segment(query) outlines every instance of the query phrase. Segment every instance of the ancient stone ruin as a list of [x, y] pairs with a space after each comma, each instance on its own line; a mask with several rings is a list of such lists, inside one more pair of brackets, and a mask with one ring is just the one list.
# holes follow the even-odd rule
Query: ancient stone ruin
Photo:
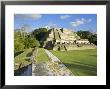
[[88, 39], [82, 39], [74, 32], [70, 30], [63, 28], [53, 28], [48, 30], [48, 34], [46, 38], [43, 42], [43, 47], [47, 49], [56, 50], [62, 51], [75, 50], [89, 49], [93, 49], [96, 48], [96, 44], [95, 46], [94, 44], [89, 42]]

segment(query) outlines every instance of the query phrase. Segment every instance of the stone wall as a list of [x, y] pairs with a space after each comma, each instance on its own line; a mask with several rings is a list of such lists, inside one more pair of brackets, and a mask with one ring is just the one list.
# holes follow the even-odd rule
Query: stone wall
[[65, 51], [74, 50], [78, 50], [91, 49], [95, 49], [97, 47], [93, 44], [89, 44], [81, 45], [76, 44], [72, 45], [66, 44], [57, 44], [59, 45], [55, 45], [53, 48], [54, 51], [58, 50], [59, 51]]
[[94, 45], [85, 45], [81, 46], [75, 45], [67, 45], [69, 46], [65, 46], [67, 50], [67, 51], [72, 50], [79, 50], [92, 49], [96, 49], [96, 46]]

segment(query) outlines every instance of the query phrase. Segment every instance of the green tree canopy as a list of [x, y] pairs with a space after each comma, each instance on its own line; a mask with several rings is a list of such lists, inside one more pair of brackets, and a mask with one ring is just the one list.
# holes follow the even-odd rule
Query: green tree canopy
[[47, 33], [48, 32], [46, 28], [38, 28], [40, 29], [35, 29], [32, 33], [37, 40], [41, 41], [43, 38]]
[[27, 37], [26, 35], [24, 42], [25, 48], [29, 48], [38, 47], [40, 46], [39, 41], [38, 41], [33, 37], [29, 35]]
[[81, 39], [87, 39], [91, 42], [89, 43], [92, 43], [96, 45], [97, 45], [97, 34], [92, 33], [89, 31], [83, 31], [81, 30], [76, 33], [80, 36]]
[[[39, 47], [40, 45], [38, 40], [36, 40], [36, 38], [31, 34], [22, 33], [21, 35], [21, 32], [17, 30], [17, 32], [15, 29], [14, 36], [14, 52], [21, 51], [28, 48]], [[25, 34], [25, 36], [23, 35]]]

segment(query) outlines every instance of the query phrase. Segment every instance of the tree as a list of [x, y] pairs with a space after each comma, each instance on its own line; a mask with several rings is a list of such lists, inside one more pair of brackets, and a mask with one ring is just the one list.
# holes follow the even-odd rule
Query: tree
[[79, 35], [81, 39], [87, 39], [91, 42], [89, 43], [92, 43], [96, 45], [97, 45], [97, 34], [95, 34], [89, 31], [81, 31], [81, 30], [77, 32], [77, 35]]
[[46, 28], [38, 28], [40, 29], [35, 29], [32, 33], [37, 40], [41, 41], [43, 38], [47, 33], [48, 32]]
[[40, 46], [39, 41], [38, 41], [33, 37], [32, 37], [29, 35], [28, 34], [25, 38], [24, 44], [25, 46], [25, 48], [29, 48], [38, 47]]
[[15, 41], [14, 44], [14, 52], [22, 51], [24, 48], [24, 44], [20, 43], [19, 41]]
[[38, 39], [37, 41], [33, 35], [28, 35], [27, 33], [24, 39], [24, 35], [20, 33], [22, 32], [18, 31], [15, 30], [14, 35], [14, 50], [15, 48], [14, 52], [22, 51], [23, 50], [28, 48], [39, 47], [40, 45]]
[[91, 35], [91, 36], [88, 40], [92, 43], [96, 45], [97, 45], [97, 34], [95, 34]]
[[87, 39], [91, 37], [92, 33], [88, 31], [80, 31], [82, 30], [78, 31], [77, 33], [80, 37], [82, 39]]
[[23, 25], [20, 30], [21, 36], [22, 34], [25, 39], [26, 34], [31, 28], [32, 27], [28, 24], [23, 24]]

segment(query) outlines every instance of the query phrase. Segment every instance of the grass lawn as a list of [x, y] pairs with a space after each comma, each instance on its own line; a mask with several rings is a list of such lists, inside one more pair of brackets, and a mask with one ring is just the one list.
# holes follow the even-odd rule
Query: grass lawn
[[22, 64], [21, 67], [25, 66], [31, 63], [31, 60], [30, 62], [29, 58], [32, 54], [32, 48], [28, 48], [30, 49], [25, 49], [24, 52], [23, 52], [15, 57], [14, 62], [16, 64], [17, 64], [19, 65], [14, 67], [16, 68], [15, 69], [17, 68], [15, 67], [18, 67], [21, 63]]
[[45, 52], [46, 51], [42, 48], [38, 48], [38, 52], [36, 58], [36, 62], [39, 63], [49, 61], [49, 57], [48, 56]]
[[79, 50], [65, 51], [50, 51], [59, 58], [68, 68], [72, 71], [74, 75], [81, 76], [96, 76], [97, 74], [97, 50], [95, 49], [90, 49], [86, 50]]

